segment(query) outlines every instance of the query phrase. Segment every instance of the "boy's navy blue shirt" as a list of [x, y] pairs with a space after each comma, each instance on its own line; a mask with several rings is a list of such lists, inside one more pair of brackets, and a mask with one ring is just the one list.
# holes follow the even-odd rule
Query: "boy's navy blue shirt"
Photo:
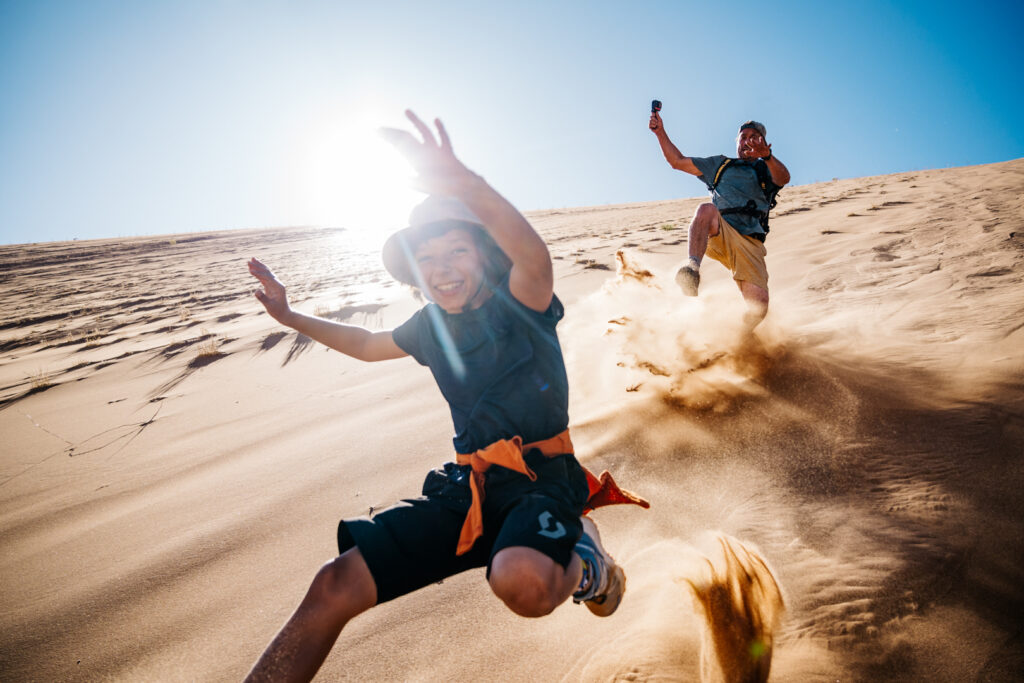
[[[556, 296], [543, 314], [528, 308], [511, 296], [507, 277], [492, 290], [492, 296], [478, 309], [451, 315], [431, 302], [393, 331], [394, 342], [418, 362], [429, 367], [443, 395], [449, 404], [455, 429], [454, 446], [457, 453], [471, 453], [499, 440], [520, 436], [525, 443], [547, 439], [565, 430], [568, 425], [568, 382], [562, 353], [555, 329], [564, 314], [563, 306]], [[461, 376], [449, 360], [441, 341], [444, 335], [434, 325], [444, 325], [466, 370]]]

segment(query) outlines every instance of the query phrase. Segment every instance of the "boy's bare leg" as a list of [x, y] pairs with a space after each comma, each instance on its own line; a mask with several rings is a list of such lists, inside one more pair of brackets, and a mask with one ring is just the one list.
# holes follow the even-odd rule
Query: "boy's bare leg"
[[342, 629], [350, 619], [374, 606], [377, 600], [376, 584], [358, 548], [353, 548], [325, 565], [320, 569], [301, 603], [255, 664], [245, 681], [308, 681], [312, 679], [326, 658]]
[[496, 554], [492, 562], [489, 582], [493, 592], [515, 613], [525, 617], [540, 617], [549, 614], [572, 595], [579, 585], [582, 575], [582, 562], [577, 554], [573, 553], [569, 566], [565, 568], [538, 550], [527, 547], [516, 546], [503, 549]]

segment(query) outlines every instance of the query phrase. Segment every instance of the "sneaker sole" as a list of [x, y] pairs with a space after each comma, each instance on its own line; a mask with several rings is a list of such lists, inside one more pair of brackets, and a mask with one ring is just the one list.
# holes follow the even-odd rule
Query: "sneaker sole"
[[610, 578], [611, 584], [609, 591], [604, 600], [599, 603], [593, 600], [584, 603], [589, 610], [595, 615], [599, 617], [608, 617], [616, 611], [620, 604], [626, 588], [626, 579], [624, 571], [621, 567], [616, 564]]
[[597, 525], [588, 517], [583, 517], [583, 524], [588, 534], [600, 548], [614, 567], [609, 577], [609, 586], [603, 599], [599, 603], [596, 599], [583, 602], [594, 615], [601, 617], [608, 617], [617, 610], [625, 591], [626, 579], [624, 571], [604, 548]]
[[699, 274], [688, 268], [683, 267], [677, 273], [675, 279], [682, 291], [684, 295], [695, 297], [698, 295], [699, 281], [700, 283]]

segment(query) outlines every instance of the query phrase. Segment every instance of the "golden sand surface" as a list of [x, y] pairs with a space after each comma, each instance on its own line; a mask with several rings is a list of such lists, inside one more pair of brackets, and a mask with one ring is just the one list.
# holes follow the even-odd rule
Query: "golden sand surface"
[[[570, 377], [573, 438], [581, 461], [651, 500], [652, 508], [606, 507], [594, 513], [606, 544], [628, 573], [629, 589], [618, 613], [604, 620], [568, 603], [539, 621], [515, 617], [491, 594], [479, 569], [373, 609], [350, 623], [319, 674], [324, 681], [688, 681], [700, 677], [701, 612], [688, 586], [721, 533], [758, 549], [780, 585], [787, 608], [774, 638], [771, 681], [1020, 681], [1024, 651], [1024, 159], [995, 164], [818, 183], [783, 189], [767, 243], [772, 309], [753, 342], [740, 340], [741, 299], [725, 268], [705, 260], [700, 298], [685, 299], [671, 279], [686, 250], [686, 225], [700, 199], [531, 212], [530, 219], [549, 243], [567, 316], [558, 328]], [[451, 420], [429, 373], [409, 358], [369, 365], [347, 358], [277, 325], [253, 298], [245, 260], [256, 255], [278, 272], [297, 309], [378, 329], [399, 325], [420, 305], [341, 229], [287, 228], [0, 247], [0, 676], [1, 680], [239, 680], [294, 608], [319, 566], [334, 555], [337, 521], [418, 493], [425, 472], [451, 458]]]

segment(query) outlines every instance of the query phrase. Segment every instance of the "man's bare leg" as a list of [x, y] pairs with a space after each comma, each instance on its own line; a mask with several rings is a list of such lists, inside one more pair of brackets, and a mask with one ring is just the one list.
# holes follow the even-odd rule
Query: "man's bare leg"
[[736, 281], [747, 306], [747, 310], [744, 316], [744, 324], [747, 331], [752, 330], [763, 320], [767, 313], [769, 301], [769, 294], [767, 290], [759, 286], [748, 281]]
[[698, 206], [688, 230], [688, 256], [700, 262], [706, 251], [709, 238], [719, 235], [719, 212], [713, 203], [706, 202]]
[[353, 548], [325, 565], [320, 569], [301, 603], [255, 664], [245, 681], [308, 681], [312, 679], [326, 658], [344, 626], [350, 619], [374, 606], [377, 600], [376, 584], [358, 548]]
[[709, 238], [719, 234], [719, 225], [720, 215], [713, 203], [704, 203], [698, 206], [688, 230], [688, 249], [689, 259], [679, 270], [676, 275], [676, 280], [685, 294], [689, 296], [696, 296], [699, 285], [699, 268], [707, 248]]
[[549, 614], [558, 606], [567, 600], [579, 586], [582, 575], [582, 563], [579, 556], [573, 553], [569, 566], [565, 568], [540, 551], [528, 547], [514, 546], [498, 551], [492, 562], [489, 582], [493, 592], [516, 614], [526, 617], [540, 617]]

